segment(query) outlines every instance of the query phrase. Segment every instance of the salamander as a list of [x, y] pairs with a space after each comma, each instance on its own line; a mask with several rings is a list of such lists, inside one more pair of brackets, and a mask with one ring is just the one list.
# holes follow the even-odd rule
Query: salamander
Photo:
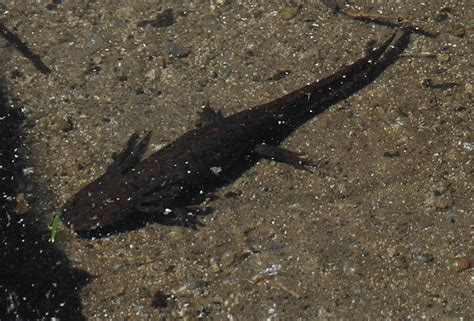
[[396, 31], [377, 48], [369, 50], [366, 56], [322, 79], [314, 82], [272, 101], [225, 117], [207, 106], [203, 110], [207, 123], [200, 127], [190, 130], [166, 146], [145, 158], [144, 155], [151, 136], [151, 131], [140, 135], [136, 132], [132, 134], [123, 150], [118, 153], [103, 175], [86, 185], [68, 200], [61, 211], [61, 219], [68, 226], [78, 232], [85, 232], [112, 226], [137, 212], [143, 215], [159, 215], [181, 217], [180, 213], [193, 198], [207, 190], [207, 186], [218, 178], [224, 176], [250, 155], [256, 158], [266, 157], [287, 162], [302, 169], [310, 164], [300, 156], [277, 146], [298, 127], [336, 102], [349, 96], [372, 81], [390, 65], [406, 47], [409, 41], [409, 31]]

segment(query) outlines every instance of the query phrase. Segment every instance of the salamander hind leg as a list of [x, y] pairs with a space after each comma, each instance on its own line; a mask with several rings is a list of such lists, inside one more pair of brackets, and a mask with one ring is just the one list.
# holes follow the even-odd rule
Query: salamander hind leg
[[158, 215], [162, 218], [169, 222], [185, 227], [189, 227], [196, 230], [198, 226], [204, 226], [204, 224], [198, 220], [199, 214], [187, 207], [169, 208], [165, 206], [161, 205], [154, 205], [151, 203], [142, 202], [135, 207], [140, 212], [150, 215]]
[[276, 161], [288, 164], [298, 169], [306, 170], [310, 171], [308, 167], [314, 167], [318, 165], [314, 163], [305, 158], [305, 156], [289, 150], [280, 147], [263, 144], [259, 144], [255, 146], [255, 152], [262, 157]]
[[197, 218], [200, 214], [201, 210], [192, 206], [185, 206], [181, 204], [183, 200], [181, 184], [174, 182], [165, 181], [161, 183], [157, 182], [151, 183], [147, 186], [137, 195], [135, 209], [139, 212], [146, 214], [148, 216], [155, 216], [159, 220], [164, 219], [166, 222], [196, 229], [199, 226], [204, 226]]

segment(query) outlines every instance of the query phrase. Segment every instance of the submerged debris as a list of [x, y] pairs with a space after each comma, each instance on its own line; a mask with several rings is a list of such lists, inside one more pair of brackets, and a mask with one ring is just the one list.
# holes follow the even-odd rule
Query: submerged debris
[[438, 36], [438, 32], [431, 31], [427, 29], [408, 21], [403, 18], [399, 17], [394, 17], [387, 15], [377, 14], [373, 14], [359, 11], [355, 11], [349, 8], [347, 8], [341, 11], [343, 14], [353, 19], [362, 21], [366, 21], [375, 23], [391, 27], [397, 27], [411, 32], [416, 33], [433, 38]]

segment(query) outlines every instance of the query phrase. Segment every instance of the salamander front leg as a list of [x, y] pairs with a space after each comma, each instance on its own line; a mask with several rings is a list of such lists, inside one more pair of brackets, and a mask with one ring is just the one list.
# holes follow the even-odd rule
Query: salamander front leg
[[210, 106], [209, 102], [205, 102], [202, 106], [200, 111], [198, 113], [198, 119], [196, 123], [195, 122], [196, 127], [200, 127], [213, 123], [217, 123], [221, 121], [224, 118], [220, 110], [216, 111]]

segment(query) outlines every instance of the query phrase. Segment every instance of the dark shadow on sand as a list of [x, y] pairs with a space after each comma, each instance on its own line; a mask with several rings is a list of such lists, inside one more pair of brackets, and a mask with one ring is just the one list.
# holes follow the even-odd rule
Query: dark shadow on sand
[[[54, 318], [62, 320], [86, 320], [83, 316], [79, 290], [87, 283], [90, 276], [85, 272], [72, 268], [68, 259], [54, 244], [49, 242], [45, 227], [41, 229], [29, 222], [29, 213], [21, 215], [16, 214], [14, 208], [15, 198], [19, 191], [20, 181], [24, 184], [28, 184], [21, 175], [22, 167], [22, 158], [19, 154], [19, 148], [22, 144], [21, 127], [23, 116], [18, 108], [9, 107], [4, 80], [0, 77], [0, 320], [35, 320], [44, 319], [50, 320]], [[0, 70], [4, 76], [4, 69], [5, 57], [0, 57]]]

